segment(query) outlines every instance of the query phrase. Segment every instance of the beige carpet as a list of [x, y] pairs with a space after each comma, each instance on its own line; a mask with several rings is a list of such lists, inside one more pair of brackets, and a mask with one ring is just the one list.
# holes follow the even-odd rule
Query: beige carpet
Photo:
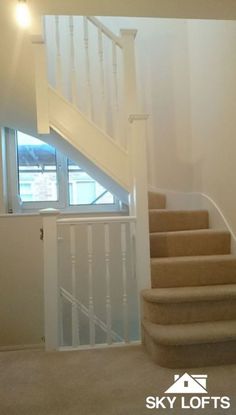
[[208, 393], [215, 396], [222, 395], [229, 395], [232, 399], [231, 409], [227, 410], [169, 410], [145, 409], [145, 397], [151, 395], [157, 396], [162, 394], [173, 382], [174, 373], [183, 373], [185, 370], [175, 370], [161, 368], [152, 362], [141, 346], [86, 351], [47, 353], [40, 351], [1, 352], [0, 357], [0, 415], [118, 415], [169, 414], [193, 413], [198, 414], [227, 414], [231, 415], [236, 414], [236, 365], [188, 370], [193, 374], [208, 374]]

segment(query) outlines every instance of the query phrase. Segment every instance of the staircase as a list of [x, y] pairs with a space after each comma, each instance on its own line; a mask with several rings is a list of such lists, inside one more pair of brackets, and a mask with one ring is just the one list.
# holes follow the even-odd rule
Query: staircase
[[152, 359], [161, 366], [173, 368], [199, 367], [203, 366], [236, 363], [236, 257], [230, 253], [230, 233], [226, 231], [209, 229], [208, 212], [204, 210], [178, 211], [166, 209], [166, 198], [164, 194], [149, 193], [149, 220], [151, 264], [151, 289], [142, 290], [143, 309], [142, 330], [143, 342]]
[[[150, 285], [150, 270], [148, 220], [146, 135], [148, 115], [140, 112], [136, 81], [135, 40], [137, 29], [122, 29], [116, 35], [98, 19], [91, 16], [46, 16], [44, 20], [45, 31], [41, 22], [33, 26], [31, 37], [35, 58], [35, 91], [37, 115], [37, 131], [44, 141], [56, 148], [81, 167], [129, 208], [129, 216], [105, 217], [73, 218], [57, 219], [60, 212], [48, 210], [41, 212], [43, 216], [44, 256], [44, 298], [45, 344], [46, 350], [58, 350], [61, 345], [77, 347], [84, 346], [84, 337], [80, 335], [80, 322], [86, 317], [89, 330], [87, 346], [94, 347], [99, 343], [96, 337], [96, 329], [102, 330], [104, 344], [111, 345], [113, 341], [122, 340], [126, 343], [130, 341], [129, 326], [135, 327], [129, 321], [129, 300], [132, 305], [136, 322], [140, 318], [132, 304], [137, 300], [137, 292]], [[60, 227], [67, 227], [67, 235], [63, 238], [67, 242], [64, 252], [68, 253], [65, 263], [70, 262], [70, 272], [65, 274], [70, 283], [70, 287], [66, 284], [61, 287], [59, 272], [58, 261], [59, 256], [58, 237]], [[89, 286], [83, 303], [81, 299], [81, 288], [78, 296], [78, 287], [81, 282], [78, 256], [80, 252], [76, 226], [86, 229], [83, 245], [86, 249], [83, 259], [87, 261], [83, 275], [85, 279], [84, 286]], [[118, 318], [114, 309], [112, 290], [112, 264], [116, 260], [118, 276], [115, 280], [119, 283], [122, 295], [123, 318]], [[96, 245], [104, 250], [100, 251], [99, 264], [105, 265], [105, 271], [100, 271], [101, 278], [101, 290], [94, 290], [94, 275], [95, 263]], [[64, 317], [62, 304], [66, 300], [71, 318], [67, 320], [70, 329], [69, 336], [64, 336], [62, 323]], [[139, 290], [133, 286], [131, 297], [128, 288], [128, 273], [137, 283]], [[99, 317], [96, 308], [98, 301], [94, 294], [103, 291], [99, 298], [104, 308]], [[117, 337], [117, 330], [113, 331], [113, 320], [118, 322], [123, 328], [121, 334]], [[94, 242], [98, 233], [101, 239], [99, 244]], [[62, 246], [63, 234], [59, 239]], [[113, 239], [117, 244], [117, 248], [113, 243]]]

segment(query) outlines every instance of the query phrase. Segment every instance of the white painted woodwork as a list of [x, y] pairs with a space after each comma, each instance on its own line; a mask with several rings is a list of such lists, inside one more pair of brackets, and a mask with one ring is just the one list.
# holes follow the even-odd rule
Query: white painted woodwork
[[58, 219], [58, 224], [63, 225], [73, 224], [86, 223], [103, 223], [110, 222], [114, 223], [121, 222], [128, 222], [135, 223], [137, 217], [133, 216], [109, 216], [105, 217], [101, 216], [97, 216], [95, 217], [89, 217], [89, 220], [87, 217], [67, 218]]
[[3, 214], [7, 213], [8, 209], [8, 190], [7, 185], [8, 185], [7, 181], [9, 180], [9, 176], [7, 176], [7, 154], [6, 143], [7, 139], [5, 130], [4, 128], [0, 128], [0, 215]]
[[123, 44], [120, 38], [114, 34], [111, 30], [104, 25], [100, 20], [93, 16], [87, 16], [87, 20], [94, 24], [94, 26], [95, 26], [101, 30], [103, 34], [107, 36], [111, 41], [115, 42], [117, 46], [118, 46], [122, 49], [123, 48]]
[[[130, 245], [131, 255], [129, 262], [135, 260], [132, 243], [135, 233], [136, 217], [131, 217], [119, 216], [115, 217], [111, 217], [75, 218], [62, 218], [57, 220], [57, 226], [69, 226], [70, 240], [70, 252], [72, 263], [72, 284], [71, 293], [64, 288], [60, 286], [60, 294], [63, 299], [71, 304], [77, 311], [76, 317], [79, 312], [88, 318], [89, 340], [90, 347], [96, 346], [95, 328], [98, 327], [105, 333], [107, 345], [111, 345], [115, 342], [121, 342], [126, 343], [130, 341], [129, 336], [129, 325], [128, 300], [130, 293], [128, 290], [128, 278], [134, 278], [128, 272], [128, 258], [127, 254], [128, 250], [127, 241]], [[76, 260], [76, 247], [75, 230], [78, 224], [85, 225], [85, 229], [87, 241], [87, 258], [86, 258], [88, 270], [87, 276], [88, 288], [88, 306], [82, 303], [78, 298], [78, 291], [76, 290], [80, 275], [73, 266], [75, 266]], [[94, 306], [96, 299], [96, 292], [94, 289], [94, 263], [97, 253], [97, 243], [94, 237], [94, 232], [96, 232], [96, 224], [102, 225], [103, 239], [102, 244], [103, 248], [100, 258], [101, 263], [104, 263], [104, 274], [105, 282], [104, 286], [105, 310], [104, 321], [95, 314]], [[116, 282], [122, 294], [120, 300], [119, 308], [122, 313], [122, 323], [123, 329], [122, 336], [111, 328], [117, 317], [113, 321], [112, 308], [112, 298], [111, 294], [112, 290], [112, 284], [111, 263], [117, 255], [121, 261], [121, 266], [119, 278]], [[74, 341], [74, 338], [78, 334], [74, 332], [75, 324], [78, 329], [78, 321], [72, 325], [72, 347], [80, 346], [80, 342], [77, 337]], [[113, 232], [116, 232], [120, 249], [112, 247], [111, 240], [114, 236]], [[131, 267], [135, 272], [135, 266]], [[115, 227], [111, 226], [116, 223]], [[84, 238], [84, 233], [81, 237]]]
[[60, 325], [59, 316], [60, 315], [59, 304], [58, 269], [58, 257], [57, 224], [57, 218], [59, 214], [59, 211], [54, 209], [46, 209], [39, 211], [43, 219], [43, 236], [44, 272], [44, 325], [45, 347], [47, 351], [58, 349], [60, 342]]
[[112, 342], [112, 332], [111, 328], [112, 326], [111, 305], [111, 283], [110, 278], [111, 280], [110, 269], [110, 228], [108, 223], [104, 223], [104, 240], [105, 254], [106, 286], [106, 313], [107, 335], [107, 343], [110, 345]]
[[[72, 275], [72, 294], [63, 292], [64, 297], [72, 303], [72, 338], [73, 348], [79, 345], [79, 310], [86, 314], [85, 306], [81, 305], [76, 295], [76, 260], [75, 225], [79, 223], [85, 223], [87, 232], [88, 290], [88, 305], [87, 312], [89, 327], [90, 346], [94, 346], [96, 342], [96, 324], [100, 324], [106, 330], [107, 344], [111, 344], [114, 338], [112, 330], [111, 295], [111, 274], [110, 267], [111, 257], [114, 253], [110, 251], [110, 222], [120, 222], [121, 252], [122, 271], [121, 280], [122, 288], [123, 332], [124, 341], [129, 342], [129, 324], [127, 278], [127, 229], [129, 229], [133, 250], [131, 272], [136, 276], [139, 290], [150, 286], [150, 262], [147, 194], [148, 190], [147, 185], [146, 125], [147, 115], [138, 113], [138, 108], [134, 41], [137, 30], [120, 30], [121, 37], [116, 36], [97, 19], [93, 17], [83, 17], [83, 40], [84, 44], [87, 100], [87, 117], [80, 112], [75, 106], [70, 104], [62, 95], [62, 74], [59, 23], [59, 17], [56, 18], [57, 91], [50, 87], [46, 88], [44, 83], [44, 91], [39, 101], [39, 121], [40, 119], [40, 108], [47, 113], [41, 118], [47, 126], [51, 128], [122, 188], [130, 193], [130, 217], [106, 218], [82, 218], [59, 219], [58, 225], [70, 225], [70, 240]], [[122, 48], [123, 58], [124, 88], [124, 125], [121, 130], [125, 132], [125, 136], [115, 142], [105, 131], [107, 108], [103, 36], [108, 37], [112, 45], [111, 71], [113, 95], [112, 109], [114, 135], [120, 138], [119, 123], [119, 85], [118, 78], [117, 47]], [[106, 289], [106, 322], [98, 322], [97, 317], [94, 313], [93, 266], [93, 235], [94, 223], [104, 223], [104, 249]], [[101, 122], [102, 128], [98, 128], [92, 120], [93, 116], [93, 95], [98, 91], [93, 91], [93, 80], [91, 76], [91, 71], [89, 35], [89, 23], [96, 26], [98, 34], [98, 48], [100, 71], [101, 101]], [[55, 260], [57, 253], [55, 246], [56, 234], [56, 215], [44, 217], [52, 231], [51, 239], [47, 235], [47, 244], [52, 246], [52, 258], [45, 252], [46, 260], [45, 267], [46, 280], [51, 273], [53, 278], [51, 283], [45, 282], [48, 292], [46, 298], [45, 315], [48, 319], [48, 296], [54, 286], [54, 293], [58, 293], [57, 280], [57, 264]], [[59, 313], [55, 316], [58, 305], [58, 295], [54, 295], [52, 316], [46, 321], [47, 331], [47, 347], [50, 349], [58, 347], [58, 317]], [[73, 18], [69, 17], [70, 38], [70, 66], [72, 103], [76, 104], [77, 96], [74, 33], [74, 25]], [[41, 56], [38, 51], [40, 67], [44, 65], [42, 57], [45, 51], [41, 48]], [[50, 336], [48, 326], [55, 325]], [[45, 109], [41, 108], [46, 101], [46, 94], [48, 104]], [[137, 219], [136, 228], [132, 226], [135, 217]]]
[[122, 298], [123, 306], [123, 318], [124, 338], [125, 342], [129, 342], [129, 329], [128, 312], [128, 308], [127, 287], [127, 254], [126, 233], [126, 224], [122, 223], [121, 226], [121, 246], [122, 268], [122, 276], [123, 294]]
[[93, 163], [103, 171], [124, 189], [129, 191], [131, 182], [130, 177], [129, 158], [127, 152], [123, 149], [109, 136], [90, 121], [76, 108], [68, 103], [69, 102], [59, 94], [53, 88], [49, 87], [49, 112], [50, 126], [78, 150]]
[[50, 131], [49, 121], [48, 106], [48, 78], [47, 74], [46, 51], [44, 41], [42, 35], [32, 35], [31, 38], [33, 46], [34, 52], [35, 79], [35, 94], [36, 98], [37, 118], [37, 130], [39, 134], [48, 134]]
[[[75, 230], [75, 226], [71, 224], [70, 229], [70, 244], [71, 266], [71, 278], [72, 294], [73, 298], [77, 298], [77, 285], [76, 264], [76, 245]], [[79, 318], [77, 306], [75, 302], [73, 302], [72, 305], [72, 346], [75, 347], [79, 345], [80, 344], [79, 333]]]
[[103, 40], [103, 34], [101, 28], [98, 28], [98, 50], [100, 66], [100, 76], [101, 96], [101, 125], [102, 129], [106, 131], [106, 109], [107, 109], [106, 105], [105, 84], [105, 76], [104, 59]]
[[120, 126], [120, 116], [119, 105], [118, 84], [118, 74], [117, 53], [117, 47], [115, 42], [113, 40], [112, 45], [112, 64], [113, 84], [113, 132], [113, 136], [116, 140], [120, 138], [121, 131]]
[[125, 134], [126, 136], [124, 140], [124, 146], [128, 148], [130, 154], [130, 140], [128, 140], [129, 129], [128, 120], [129, 115], [138, 112], [137, 95], [137, 89], [136, 70], [135, 51], [135, 47], [134, 43], [137, 32], [137, 30], [131, 29], [122, 29], [120, 32], [122, 40], [123, 46], [123, 62], [124, 84], [124, 112], [125, 116], [124, 127]]
[[91, 121], [93, 118], [93, 97], [92, 92], [90, 63], [89, 46], [89, 34], [88, 21], [87, 16], [83, 18], [84, 39], [85, 59], [85, 67], [86, 79], [87, 99], [87, 114]]
[[90, 345], [93, 346], [95, 345], [95, 328], [94, 311], [93, 290], [93, 231], [92, 224], [88, 224], [87, 227], [87, 237], [88, 259], [88, 281], [89, 291], [88, 295], [89, 305], [89, 329]]
[[55, 28], [56, 34], [55, 32], [56, 44], [56, 89], [61, 93], [63, 93], [62, 80], [62, 70], [61, 51], [60, 32], [60, 23], [59, 16], [55, 16]]
[[75, 54], [74, 41], [75, 43], [74, 36], [74, 20], [73, 16], [69, 16], [69, 23], [70, 43], [70, 74], [71, 82], [70, 86], [71, 94], [71, 100], [72, 104], [77, 105], [78, 101], [77, 92], [77, 86], [76, 71]]
[[[60, 288], [60, 292], [61, 296], [71, 304], [76, 304], [78, 310], [82, 313], [87, 317], [89, 317], [89, 309], [76, 298], [73, 297], [68, 291], [61, 287]], [[106, 323], [105, 323], [96, 315], [94, 315], [94, 321], [96, 325], [97, 326], [105, 333], [107, 334], [107, 330], [108, 330]], [[113, 330], [111, 330], [111, 336], [113, 341], [116, 342], [122, 342], [123, 340], [121, 336]]]
[[136, 269], [138, 286], [139, 290], [150, 287], [151, 282], [150, 277], [150, 257], [149, 234], [148, 209], [148, 196], [147, 173], [147, 148], [146, 150], [147, 142], [147, 124], [148, 115], [144, 114], [133, 114], [129, 119], [131, 128], [130, 129], [130, 143], [131, 141], [130, 149], [132, 157], [131, 156], [132, 175], [134, 179], [132, 197], [133, 195], [133, 214], [135, 214], [137, 218], [136, 229]]

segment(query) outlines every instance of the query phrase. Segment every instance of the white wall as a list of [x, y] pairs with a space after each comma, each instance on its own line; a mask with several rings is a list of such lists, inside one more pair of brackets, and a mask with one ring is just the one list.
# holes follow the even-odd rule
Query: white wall
[[192, 187], [191, 131], [190, 116], [189, 56], [188, 51], [188, 27], [187, 20], [142, 18], [121, 18], [101, 17], [100, 19], [112, 30], [119, 35], [120, 28], [134, 28], [138, 30], [136, 41], [137, 75], [139, 91], [140, 111], [150, 113], [148, 124], [149, 184], [157, 187], [185, 191], [191, 191]]
[[206, 194], [212, 198], [221, 210], [235, 233], [236, 229], [236, 206], [235, 187], [236, 175], [235, 171], [236, 161], [236, 59], [236, 22], [196, 21], [188, 22], [189, 30], [189, 43], [191, 94], [191, 115], [193, 155], [193, 189]]

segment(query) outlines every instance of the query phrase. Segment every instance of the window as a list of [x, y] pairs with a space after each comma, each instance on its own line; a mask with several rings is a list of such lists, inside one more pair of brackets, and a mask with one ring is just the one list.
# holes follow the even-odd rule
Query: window
[[[91, 212], [96, 210], [103, 211], [119, 210], [120, 206], [119, 202], [116, 197], [90, 176], [78, 165], [59, 152], [53, 147], [42, 141], [18, 131], [15, 136], [15, 140], [11, 137], [9, 149], [9, 161], [10, 169], [8, 169], [11, 179], [10, 192], [12, 197], [9, 208], [11, 212], [34, 210], [50, 207], [58, 208], [62, 210]], [[12, 165], [12, 159], [15, 159], [15, 166]]]
[[69, 187], [69, 201], [70, 205], [91, 204], [89, 205], [102, 204], [115, 204], [115, 197], [102, 186], [76, 165], [76, 164], [69, 160], [68, 163]]
[[17, 149], [19, 194], [22, 202], [57, 201], [58, 199], [57, 165], [56, 160], [56, 153], [55, 149], [42, 141], [18, 132], [17, 137]]

